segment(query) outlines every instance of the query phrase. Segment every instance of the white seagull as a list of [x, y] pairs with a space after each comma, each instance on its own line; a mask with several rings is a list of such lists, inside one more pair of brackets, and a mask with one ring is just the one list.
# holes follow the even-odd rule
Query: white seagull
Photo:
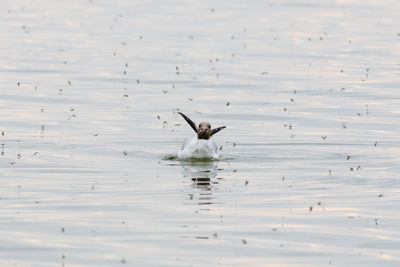
[[196, 125], [192, 120], [182, 113], [178, 112], [188, 123], [196, 133], [193, 137], [185, 139], [183, 145], [178, 154], [178, 159], [197, 158], [209, 158], [218, 159], [218, 148], [211, 136], [215, 134], [227, 126], [224, 126], [212, 129], [210, 123], [206, 122], [201, 122], [197, 128]]

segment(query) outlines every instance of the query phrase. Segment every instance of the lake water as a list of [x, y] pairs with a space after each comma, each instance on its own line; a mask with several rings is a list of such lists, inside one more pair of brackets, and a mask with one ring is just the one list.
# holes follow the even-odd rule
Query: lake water
[[[0, 144], [0, 262], [1, 266], [347, 266], [400, 266], [400, 69], [400, 5], [398, 1], [121, 1], [94, 1], [5, 1], [0, 8]], [[179, 115], [179, 110], [197, 122], [207, 120], [215, 127], [226, 125], [226, 129], [214, 136], [222, 156], [217, 162], [179, 161], [175, 157], [184, 139], [194, 132]]]

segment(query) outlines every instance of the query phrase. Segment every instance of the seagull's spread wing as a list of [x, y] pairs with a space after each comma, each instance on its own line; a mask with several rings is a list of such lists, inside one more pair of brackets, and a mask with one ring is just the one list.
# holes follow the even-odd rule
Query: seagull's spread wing
[[178, 112], [187, 122], [197, 134], [197, 129], [196, 125], [192, 120], [182, 113], [180, 112]]
[[211, 136], [217, 133], [223, 129], [227, 127], [225, 126], [221, 126], [223, 127], [219, 127], [212, 130]]

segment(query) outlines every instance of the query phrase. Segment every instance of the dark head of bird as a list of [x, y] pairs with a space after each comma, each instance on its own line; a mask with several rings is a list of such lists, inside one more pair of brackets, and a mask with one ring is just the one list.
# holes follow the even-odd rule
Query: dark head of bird
[[207, 140], [211, 137], [212, 131], [211, 132], [211, 127], [210, 123], [206, 122], [201, 122], [198, 127], [197, 132], [198, 139], [203, 139]]

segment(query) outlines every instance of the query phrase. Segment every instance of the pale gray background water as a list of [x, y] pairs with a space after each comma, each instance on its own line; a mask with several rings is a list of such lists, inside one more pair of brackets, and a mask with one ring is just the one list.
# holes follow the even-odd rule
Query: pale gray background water
[[[0, 139], [1, 143], [0, 172], [0, 266], [278, 266], [398, 266], [400, 262], [400, 137], [400, 18], [399, 1], [95, 1], [3, 1], [0, 7]], [[222, 160], [212, 163], [179, 162], [174, 158], [184, 138], [194, 133], [177, 113], [179, 109], [195, 121], [208, 120], [214, 126], [228, 126], [214, 137], [221, 149]]]

